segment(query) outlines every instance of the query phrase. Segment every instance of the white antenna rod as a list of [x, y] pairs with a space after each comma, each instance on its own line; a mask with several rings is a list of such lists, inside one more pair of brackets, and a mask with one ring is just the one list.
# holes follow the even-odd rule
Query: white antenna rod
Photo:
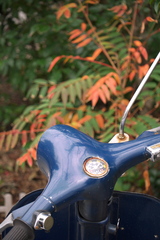
[[121, 139], [125, 138], [124, 137], [124, 125], [129, 112], [133, 104], [140, 93], [143, 87], [147, 81], [152, 72], [157, 64], [160, 58], [160, 51], [157, 56], [149, 69], [147, 73], [141, 82], [141, 83], [134, 94], [129, 103], [128, 106], [127, 106], [122, 118], [120, 125], [119, 132], [119, 136], [117, 136]]

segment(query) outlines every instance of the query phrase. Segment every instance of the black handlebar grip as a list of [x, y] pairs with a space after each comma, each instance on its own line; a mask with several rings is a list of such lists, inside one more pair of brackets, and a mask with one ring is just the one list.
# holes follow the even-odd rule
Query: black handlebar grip
[[14, 226], [3, 239], [4, 240], [33, 240], [35, 236], [34, 235], [34, 230], [29, 226], [20, 220], [16, 219], [14, 222]]

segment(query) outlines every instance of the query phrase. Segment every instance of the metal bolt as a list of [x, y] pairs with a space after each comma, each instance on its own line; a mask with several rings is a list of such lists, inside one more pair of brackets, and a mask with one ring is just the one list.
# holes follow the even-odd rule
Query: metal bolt
[[34, 226], [35, 229], [38, 230], [45, 229], [43, 230], [49, 231], [52, 227], [54, 223], [54, 221], [50, 213], [48, 212], [41, 212], [37, 215], [36, 220]]

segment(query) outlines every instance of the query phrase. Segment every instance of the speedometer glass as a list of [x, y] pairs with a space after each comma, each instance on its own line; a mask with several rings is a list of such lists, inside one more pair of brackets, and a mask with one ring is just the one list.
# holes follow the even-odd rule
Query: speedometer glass
[[100, 158], [94, 157], [96, 158], [92, 157], [94, 158], [89, 158], [84, 161], [83, 168], [86, 174], [92, 177], [99, 178], [103, 177], [104, 176], [109, 172], [109, 168], [108, 163], [104, 160]]

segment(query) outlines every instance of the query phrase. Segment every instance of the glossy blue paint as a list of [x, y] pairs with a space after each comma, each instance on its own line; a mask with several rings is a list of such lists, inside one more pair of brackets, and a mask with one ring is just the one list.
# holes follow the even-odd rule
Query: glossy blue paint
[[[62, 125], [56, 125], [45, 132], [39, 142], [37, 156], [38, 160], [38, 164], [43, 173], [47, 176], [49, 180], [47, 185], [43, 192], [33, 204], [27, 212], [23, 215], [21, 219], [31, 225], [32, 225], [32, 216], [35, 211], [41, 209], [53, 212], [53, 211], [57, 211], [77, 201], [88, 200], [99, 201], [104, 200], [108, 201], [112, 195], [113, 189], [116, 182], [123, 172], [124, 172], [131, 167], [147, 159], [149, 155], [146, 151], [146, 147], [160, 141], [160, 134], [140, 138], [129, 142], [114, 144], [101, 143], [81, 132], [68, 126]], [[104, 159], [109, 165], [109, 173], [104, 177], [99, 179], [88, 176], [83, 170], [83, 164], [86, 159], [92, 157], [98, 157]]]
[[[77, 203], [72, 204], [64, 208], [57, 212], [53, 212], [52, 215], [54, 219], [54, 225], [50, 232], [46, 232], [42, 230], [35, 231], [35, 240], [53, 240], [51, 239], [58, 240], [109, 240], [152, 240], [159, 239], [160, 233], [159, 223], [160, 221], [160, 200], [143, 194], [132, 193], [122, 192], [113, 192], [113, 199], [111, 207], [110, 216], [110, 220], [112, 224], [117, 224], [117, 220], [119, 219], [119, 227], [116, 235], [110, 234], [107, 233], [108, 220], [107, 218], [102, 221], [96, 222], [87, 221], [81, 217], [78, 211]], [[12, 210], [14, 217], [19, 217], [19, 214], [25, 212], [27, 205], [31, 204], [31, 201], [36, 199], [42, 192], [42, 190], [39, 190], [30, 194], [26, 196], [16, 204]], [[6, 235], [8, 231], [4, 231], [4, 235]]]

